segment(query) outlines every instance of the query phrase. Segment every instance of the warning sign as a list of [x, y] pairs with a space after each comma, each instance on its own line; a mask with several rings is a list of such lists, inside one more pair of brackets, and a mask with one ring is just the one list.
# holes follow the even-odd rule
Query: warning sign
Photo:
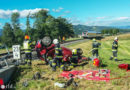
[[13, 52], [13, 59], [20, 59], [20, 45], [14, 45], [12, 46]]

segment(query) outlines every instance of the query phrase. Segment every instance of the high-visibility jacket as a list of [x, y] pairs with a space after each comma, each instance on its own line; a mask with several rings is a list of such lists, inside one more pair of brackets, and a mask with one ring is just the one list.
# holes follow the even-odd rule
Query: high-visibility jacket
[[114, 39], [112, 46], [112, 51], [117, 51], [118, 47], [118, 42], [115, 40]]
[[96, 42], [93, 42], [92, 45], [93, 50], [97, 50], [99, 47], [100, 43]]
[[31, 42], [29, 40], [25, 40], [23, 44], [23, 46], [25, 53], [30, 53], [31, 51]]
[[57, 58], [62, 58], [63, 56], [62, 52], [62, 48], [55, 48], [55, 54]]

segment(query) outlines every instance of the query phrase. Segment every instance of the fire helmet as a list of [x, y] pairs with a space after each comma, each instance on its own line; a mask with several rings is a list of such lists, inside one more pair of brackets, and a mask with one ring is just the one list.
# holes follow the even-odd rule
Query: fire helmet
[[59, 43], [58, 39], [54, 39], [53, 42], [54, 44], [58, 44]]
[[27, 35], [25, 35], [24, 39], [29, 40], [31, 38]]
[[72, 54], [77, 54], [77, 50], [75, 49], [73, 49], [72, 52]]
[[95, 40], [97, 39], [93, 38], [93, 42], [97, 41]]
[[118, 40], [118, 37], [115, 37], [114, 40]]

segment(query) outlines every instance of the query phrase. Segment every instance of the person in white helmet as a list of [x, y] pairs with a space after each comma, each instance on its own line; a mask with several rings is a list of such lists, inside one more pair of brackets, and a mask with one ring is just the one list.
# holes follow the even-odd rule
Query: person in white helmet
[[115, 37], [112, 45], [112, 50], [113, 54], [110, 58], [111, 61], [114, 57], [115, 61], [117, 61], [117, 57], [118, 47], [118, 37]]
[[55, 45], [55, 56], [52, 63], [52, 70], [55, 71], [56, 71], [56, 66], [61, 67], [62, 71], [64, 68], [64, 66], [62, 62], [63, 58], [62, 48], [60, 46], [59, 40], [58, 39], [54, 39], [53, 42]]

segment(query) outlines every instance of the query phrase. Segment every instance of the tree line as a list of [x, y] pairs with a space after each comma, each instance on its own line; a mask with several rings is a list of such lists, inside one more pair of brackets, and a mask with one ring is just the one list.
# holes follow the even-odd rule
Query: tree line
[[112, 35], [116, 35], [121, 31], [119, 29], [104, 29], [100, 32], [103, 34]]
[[[59, 38], [57, 39], [62, 40], [63, 37], [67, 38], [70, 37], [74, 36], [74, 34], [73, 25], [67, 21], [67, 19], [60, 17], [56, 18], [49, 14], [49, 12], [45, 10], [40, 10], [40, 11], [34, 14], [29, 14], [26, 18], [26, 29], [24, 32], [20, 27], [20, 14], [17, 12], [13, 13], [11, 16], [11, 23], [5, 23], [5, 25], [4, 25], [2, 34], [1, 38], [1, 42], [9, 46], [12, 46], [14, 44], [22, 44], [24, 39], [24, 37], [26, 34], [29, 35], [32, 41], [36, 41], [43, 38], [44, 36], [48, 35], [52, 37], [53, 38]], [[31, 27], [30, 23], [30, 19], [33, 19], [34, 20], [33, 27]]]

